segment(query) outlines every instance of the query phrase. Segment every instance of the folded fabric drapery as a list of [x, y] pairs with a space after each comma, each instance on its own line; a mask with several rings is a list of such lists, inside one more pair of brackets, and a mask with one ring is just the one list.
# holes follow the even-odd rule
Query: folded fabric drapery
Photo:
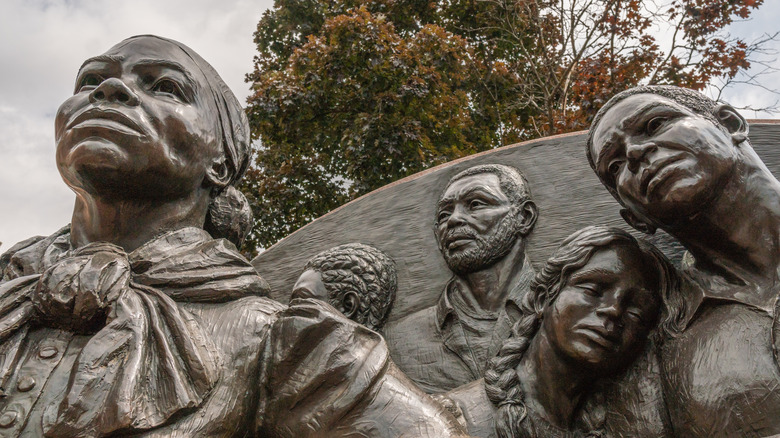
[[101, 436], [118, 430], [147, 429], [162, 424], [174, 414], [200, 405], [219, 377], [220, 354], [195, 318], [176, 302], [213, 303], [267, 294], [267, 285], [227, 241], [213, 239], [202, 229], [186, 228], [161, 235], [129, 254], [113, 245], [98, 242], [72, 251], [69, 246], [69, 231], [67, 227], [53, 235], [15, 252], [4, 268], [3, 282], [0, 286], [0, 376], [4, 382], [12, 371], [25, 333], [32, 324], [67, 329], [76, 333], [93, 333], [76, 361], [65, 397], [59, 406], [49, 406], [44, 417], [44, 430], [58, 436], [68, 436], [69, 431]]

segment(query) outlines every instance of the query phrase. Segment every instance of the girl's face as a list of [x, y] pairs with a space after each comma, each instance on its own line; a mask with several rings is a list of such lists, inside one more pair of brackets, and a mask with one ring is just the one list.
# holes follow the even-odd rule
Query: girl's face
[[583, 267], [572, 273], [555, 301], [544, 310], [542, 330], [554, 348], [567, 357], [604, 374], [614, 372], [628, 365], [637, 355], [658, 317], [660, 302], [659, 294], [660, 286], [657, 271], [651, 267], [637, 247], [624, 244], [619, 244], [596, 251]]

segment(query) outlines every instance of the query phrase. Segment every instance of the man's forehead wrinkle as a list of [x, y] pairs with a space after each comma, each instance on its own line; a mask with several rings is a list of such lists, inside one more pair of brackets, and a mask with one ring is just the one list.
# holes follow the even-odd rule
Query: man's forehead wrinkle
[[[440, 208], [449, 204], [451, 204], [460, 199], [476, 192], [484, 192], [495, 197], [500, 198], [503, 193], [500, 189], [498, 193], [490, 187], [483, 184], [473, 186], [465, 188], [466, 189], [460, 188], [457, 192], [446, 194], [439, 200], [438, 204]], [[452, 188], [453, 184], [446, 190], [448, 191]]]
[[497, 190], [487, 185], [483, 184], [475, 185], [470, 187], [462, 188], [452, 195], [451, 198], [453, 200], [459, 199], [473, 194], [477, 192], [483, 192], [489, 195], [499, 198], [503, 195], [505, 196], [500, 188]]
[[124, 56], [118, 55], [112, 55], [104, 54], [89, 58], [83, 62], [79, 70], [81, 70], [87, 65], [94, 62], [99, 62], [117, 64], [124, 60]]

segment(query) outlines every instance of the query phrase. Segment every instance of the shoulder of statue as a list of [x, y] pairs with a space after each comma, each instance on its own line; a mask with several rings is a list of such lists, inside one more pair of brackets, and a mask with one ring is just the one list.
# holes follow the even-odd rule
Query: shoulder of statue
[[230, 325], [242, 322], [245, 324], [256, 321], [259, 326], [265, 326], [276, 320], [287, 307], [283, 304], [266, 297], [256, 296], [248, 296], [220, 303], [186, 302], [182, 302], [181, 305], [200, 315], [202, 320], [210, 324], [225, 325]]
[[[70, 225], [67, 225], [48, 237], [44, 236], [35, 236], [24, 240], [15, 244], [0, 256], [0, 280], [8, 280], [21, 275], [27, 275], [38, 273], [44, 263], [44, 258], [52, 255], [51, 247], [57, 243], [62, 244], [57, 246], [69, 246]], [[53, 252], [63, 252], [68, 249], [63, 247], [60, 251]]]

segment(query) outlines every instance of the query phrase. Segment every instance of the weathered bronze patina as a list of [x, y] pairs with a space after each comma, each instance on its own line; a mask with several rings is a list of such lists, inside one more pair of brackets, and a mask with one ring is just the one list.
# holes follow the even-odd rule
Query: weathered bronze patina
[[447, 284], [437, 303], [389, 324], [385, 331], [393, 356], [401, 369], [422, 388], [431, 393], [442, 392], [481, 378], [491, 357], [495, 356], [503, 340], [509, 337], [511, 328], [519, 314], [519, 302], [525, 294], [535, 272], [525, 253], [525, 239], [534, 227], [538, 214], [526, 180], [516, 169], [501, 165], [484, 165], [470, 168], [454, 176], [449, 182], [438, 202], [434, 230], [439, 249], [454, 276]]
[[779, 269], [780, 265], [780, 184], [755, 153], [748, 139], [748, 124], [730, 105], [716, 103], [695, 91], [672, 87], [640, 87], [616, 95], [600, 110], [591, 128], [587, 151], [590, 163], [607, 189], [625, 208], [622, 213], [628, 224], [649, 234], [660, 227], [682, 243], [689, 253], [683, 261], [682, 301], [672, 309], [676, 333], [664, 343], [660, 351], [660, 373], [664, 399], [675, 436], [766, 436], [780, 433], [780, 370], [777, 362]]
[[[71, 224], [51, 235], [22, 241], [0, 257], [0, 435], [32, 437], [427, 437], [472, 436], [526, 437], [633, 436], [644, 437], [765, 436], [780, 434], [780, 304], [780, 184], [751, 147], [747, 123], [734, 109], [689, 90], [672, 87], [640, 87], [616, 95], [598, 113], [588, 134], [544, 139], [535, 144], [508, 147], [419, 174], [367, 196], [303, 228], [254, 261], [276, 283], [275, 291], [237, 251], [252, 222], [246, 198], [235, 189], [250, 161], [248, 123], [239, 103], [211, 66], [185, 45], [156, 36], [137, 36], [82, 64], [73, 95], [62, 104], [56, 115], [57, 164], [64, 181], [77, 194]], [[680, 267], [676, 270], [656, 248], [616, 228], [592, 226], [573, 233], [553, 252], [562, 237], [590, 223], [615, 225], [621, 216], [638, 234], [664, 230], [652, 238]], [[780, 131], [775, 128], [757, 142], [770, 158]], [[532, 251], [548, 262], [536, 274], [527, 253]], [[527, 180], [512, 165], [524, 168], [535, 188], [532, 202]], [[385, 331], [390, 347], [378, 333], [394, 307]], [[595, 176], [581, 157], [582, 142]], [[538, 201], [544, 220], [537, 227]]]
[[521, 315], [512, 329], [512, 336], [503, 343], [497, 356], [492, 359], [484, 379], [449, 392], [445, 397], [462, 413], [471, 434], [486, 437], [572, 437], [613, 435], [613, 431], [599, 407], [585, 403], [599, 380], [622, 372], [640, 355], [651, 331], [660, 319], [666, 326], [668, 298], [673, 292], [673, 268], [660, 251], [619, 229], [602, 227], [587, 227], [566, 238], [535, 278], [521, 303]]
[[225, 238], [238, 244], [248, 228], [247, 204], [233, 187], [242, 176], [249, 161], [248, 125], [240, 104], [211, 67], [187, 46], [154, 35], [126, 39], [102, 55], [87, 60], [79, 71], [74, 95], [63, 103], [56, 116], [57, 163], [64, 180], [77, 194], [72, 223], [50, 237], [31, 239], [13, 247], [1, 258], [0, 303], [0, 432], [3, 436], [56, 437], [142, 436], [146, 437], [343, 436], [380, 437], [413, 436], [454, 436], [462, 433], [453, 419], [395, 368], [381, 336], [345, 318], [330, 306], [315, 300], [296, 300], [288, 307], [266, 298], [268, 285]]
[[375, 331], [381, 331], [389, 315], [397, 292], [397, 276], [395, 263], [388, 255], [373, 246], [359, 243], [350, 243], [331, 248], [318, 254], [309, 260], [293, 288], [291, 299], [312, 298], [321, 300], [329, 303], [347, 317]]

